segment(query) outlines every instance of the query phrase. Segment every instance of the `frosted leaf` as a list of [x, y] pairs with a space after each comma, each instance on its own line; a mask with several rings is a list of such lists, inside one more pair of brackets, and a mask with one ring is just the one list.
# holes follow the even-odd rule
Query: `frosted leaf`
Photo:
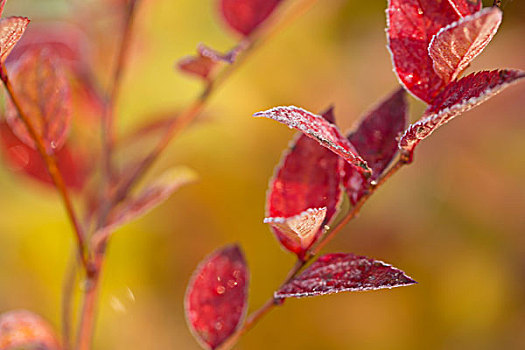
[[264, 117], [275, 120], [300, 131], [309, 137], [314, 139], [322, 145], [339, 155], [349, 163], [356, 167], [359, 172], [369, 175], [371, 171], [366, 162], [360, 157], [352, 144], [344, 137], [336, 126], [328, 121], [322, 116], [314, 114], [298, 107], [292, 106], [286, 107], [276, 107], [266, 111], [255, 113], [253, 117]]
[[390, 0], [387, 12], [388, 25], [387, 30], [388, 46], [391, 54], [395, 73], [404, 87], [415, 96], [428, 103], [444, 88], [444, 83], [434, 70], [432, 61], [428, 54], [428, 47], [432, 38], [440, 29], [457, 20], [461, 17], [452, 6], [449, 1], [423, 0]]
[[409, 127], [399, 141], [399, 147], [411, 153], [419, 142], [427, 137], [434, 132], [437, 128], [453, 119], [455, 117], [471, 109], [497, 94], [514, 83], [525, 77], [525, 72], [517, 70], [493, 70], [474, 73], [463, 78], [448, 85], [446, 89], [439, 95], [435, 99], [432, 105], [430, 105], [421, 119]]
[[298, 276], [285, 285], [275, 293], [275, 298], [288, 298], [293, 297], [297, 298], [302, 297], [323, 295], [349, 291], [358, 291], [373, 290], [410, 285], [416, 283], [402, 271], [383, 262], [362, 256], [357, 256], [353, 254], [335, 253], [322, 256]]
[[304, 250], [308, 249], [311, 245], [320, 229], [326, 217], [327, 207], [322, 208], [311, 208], [295, 216], [285, 218], [283, 217], [268, 217], [264, 219], [264, 223], [268, 223], [277, 230], [278, 230], [280, 234], [284, 235], [289, 239], [293, 241]]
[[[275, 174], [270, 181], [266, 202], [266, 217], [292, 217], [310, 208], [326, 208], [326, 213], [323, 224], [330, 224], [336, 214], [342, 198], [342, 193], [340, 184], [342, 177], [342, 170], [343, 164], [347, 164], [343, 159], [330, 150], [322, 146], [316, 141], [303, 134], [299, 133], [290, 144], [289, 148], [283, 154], [279, 163], [275, 169]], [[296, 254], [301, 258], [308, 248], [280, 231], [277, 227], [271, 226], [273, 232], [284, 248]], [[322, 115], [326, 119], [334, 123], [334, 116], [331, 108]], [[323, 229], [319, 228], [309, 244], [313, 244], [323, 233]]]
[[429, 47], [429, 54], [433, 61], [433, 66], [436, 72], [443, 80], [447, 84], [451, 81], [455, 80], [468, 66], [473, 59], [478, 56], [489, 43], [498, 30], [502, 20], [502, 11], [496, 7], [489, 7], [475, 14], [463, 18], [441, 29], [433, 38]]

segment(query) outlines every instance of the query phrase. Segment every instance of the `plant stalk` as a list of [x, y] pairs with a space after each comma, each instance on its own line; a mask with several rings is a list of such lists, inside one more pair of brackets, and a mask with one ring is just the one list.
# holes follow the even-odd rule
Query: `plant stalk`
[[[371, 185], [368, 192], [364, 195], [338, 224], [312, 249], [308, 252], [303, 260], [298, 260], [289, 272], [285, 280], [278, 289], [279, 290], [297, 276], [309, 262], [313, 260], [325, 245], [330, 241], [353, 219], [358, 216], [361, 209], [367, 200], [389, 179], [407, 163], [404, 157], [400, 156], [396, 162], [390, 168], [375, 184]], [[256, 323], [277, 306], [283, 305], [285, 299], [276, 299], [273, 295], [258, 309], [253, 312], [248, 316], [246, 321], [224, 344], [219, 347], [220, 350], [228, 350], [233, 348], [237, 343], [242, 335], [255, 326]]]
[[88, 257], [84, 234], [80, 222], [77, 217], [70, 197], [60, 170], [58, 168], [55, 158], [47, 153], [44, 141], [41, 136], [37, 131], [30, 118], [24, 111], [21, 104], [16, 95], [14, 88], [9, 80], [5, 66], [0, 65], [0, 77], [22, 121], [30, 135], [34, 141], [37, 149], [43, 160], [54, 184], [59, 193], [74, 231], [78, 247], [78, 255], [88, 277], [92, 272]]

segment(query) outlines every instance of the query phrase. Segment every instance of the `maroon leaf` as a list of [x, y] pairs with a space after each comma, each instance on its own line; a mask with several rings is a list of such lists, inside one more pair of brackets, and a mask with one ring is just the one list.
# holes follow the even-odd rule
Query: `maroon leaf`
[[264, 117], [275, 120], [298, 130], [302, 132], [306, 135], [337, 154], [351, 164], [356, 167], [359, 172], [369, 175], [371, 171], [367, 164], [358, 154], [351, 143], [344, 137], [336, 126], [328, 121], [322, 116], [314, 114], [298, 107], [292, 106], [287, 107], [278, 107], [265, 111], [255, 113], [253, 117]]
[[48, 322], [38, 315], [28, 311], [22, 310], [15, 310], [0, 315], [0, 349], [5, 350], [27, 349], [60, 350], [61, 347], [53, 329]]
[[[52, 179], [48, 173], [44, 162], [38, 152], [19, 140], [13, 133], [5, 122], [0, 122], [0, 143], [2, 152], [9, 167], [15, 172], [20, 171], [24, 174], [49, 185], [53, 185]], [[77, 152], [73, 152], [66, 143], [62, 148], [55, 153], [57, 164], [60, 171], [68, 188], [79, 191], [83, 188], [86, 181], [88, 170], [86, 167], [84, 156]]]
[[437, 96], [433, 103], [425, 112], [422, 118], [407, 129], [399, 142], [399, 147], [411, 153], [415, 147], [419, 142], [427, 137], [440, 126], [448, 122], [457, 116], [471, 109], [492, 97], [510, 85], [525, 77], [525, 72], [517, 70], [493, 70], [474, 73], [450, 84], [441, 94]]
[[387, 98], [371, 111], [363, 117], [357, 129], [348, 136], [349, 140], [359, 153], [366, 161], [373, 171], [371, 179], [367, 179], [347, 163], [344, 169], [345, 175], [343, 181], [350, 201], [354, 206], [360, 198], [365, 194], [369, 187], [370, 181], [377, 180], [388, 166], [397, 152], [397, 138], [405, 129], [408, 118], [407, 104], [404, 89], [399, 89]]
[[129, 198], [111, 211], [106, 226], [95, 233], [93, 240], [97, 244], [104, 242], [114, 230], [128, 223], [141, 217], [165, 201], [179, 188], [196, 180], [197, 176], [192, 170], [182, 167], [178, 167], [167, 171], [144, 189], [136, 196]]
[[397, 152], [397, 143], [396, 139], [405, 128], [408, 118], [407, 104], [404, 90], [400, 89], [388, 97], [375, 108], [363, 117], [356, 131], [349, 135], [349, 140], [359, 153], [366, 161], [373, 172], [373, 178], [378, 178], [387, 167]]
[[[45, 50], [30, 50], [18, 61], [10, 76], [13, 81], [15, 92], [24, 112], [31, 121], [37, 132], [43, 139], [46, 149], [49, 154], [57, 151], [65, 143], [71, 123], [71, 97], [69, 85], [64, 71], [58, 61], [57, 56]], [[8, 123], [18, 137], [29, 146], [34, 147], [34, 141], [19, 117], [16, 109], [9, 99], [5, 110]]]
[[459, 15], [463, 16], [467, 16], [475, 13], [481, 10], [482, 6], [482, 1], [480, 0], [449, 0], [450, 3], [454, 8]]
[[22, 36], [30, 21], [28, 18], [22, 17], [9, 17], [0, 20], [0, 64], [3, 64], [11, 51]]
[[238, 245], [230, 245], [212, 254], [204, 259], [196, 269], [189, 283], [184, 302], [185, 312], [188, 323], [194, 335], [206, 348], [215, 349], [234, 333], [244, 316], [247, 308], [247, 303], [249, 272], [242, 251]]
[[389, 0], [389, 6], [387, 10], [388, 24], [387, 33], [389, 50], [392, 56], [395, 72], [403, 86], [415, 96], [428, 103], [443, 89], [444, 83], [434, 70], [432, 61], [428, 54], [428, 47], [433, 36], [442, 28], [453, 22], [458, 20], [460, 16], [448, 1], [424, 0]]
[[502, 11], [496, 7], [489, 7], [473, 15], [465, 17], [443, 28], [435, 35], [430, 44], [429, 49], [429, 54], [433, 61], [433, 65], [436, 72], [443, 80], [447, 84], [451, 81], [456, 80], [459, 74], [465, 70], [473, 59], [479, 55], [492, 39], [496, 33], [502, 21]]
[[234, 63], [237, 56], [244, 48], [244, 45], [239, 45], [225, 54], [220, 53], [217, 51], [208, 47], [203, 44], [199, 44], [197, 49], [199, 55], [195, 56], [189, 56], [182, 59], [178, 62], [178, 66], [183, 72], [201, 77], [207, 81], [219, 63], [226, 63], [230, 64]]
[[314, 296], [329, 294], [348, 291], [360, 291], [399, 287], [409, 285], [416, 283], [402, 271], [391, 266], [383, 262], [362, 256], [357, 256], [353, 254], [336, 253], [322, 256], [298, 276], [285, 285], [275, 293], [275, 298], [282, 298]]
[[258, 26], [268, 18], [282, 0], [220, 0], [220, 9], [222, 14], [228, 25], [236, 31], [246, 36], [250, 35]]
[[268, 217], [264, 219], [264, 223], [269, 223], [279, 239], [286, 248], [291, 251], [296, 253], [301, 257], [303, 257], [304, 253], [313, 243], [322, 231], [321, 227], [326, 217], [327, 207], [322, 208], [310, 208], [297, 215], [290, 217]]

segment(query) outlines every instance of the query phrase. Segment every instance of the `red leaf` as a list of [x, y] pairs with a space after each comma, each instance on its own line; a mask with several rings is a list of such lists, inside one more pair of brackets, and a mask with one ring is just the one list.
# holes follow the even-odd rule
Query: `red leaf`
[[4, 313], [0, 315], [0, 349], [4, 350], [27, 349], [59, 350], [61, 347], [53, 329], [48, 322], [38, 315], [28, 311], [22, 310], [17, 310]]
[[[288, 250], [297, 254], [301, 257], [306, 251], [321, 235], [325, 224], [329, 224], [336, 214], [341, 200], [341, 192], [340, 185], [343, 162], [340, 157], [328, 149], [319, 145], [319, 143], [302, 134], [298, 134], [288, 150], [284, 153], [279, 164], [276, 168], [274, 176], [270, 182], [267, 195], [266, 216], [270, 217], [291, 218], [311, 208], [326, 208], [326, 216], [321, 226], [312, 238], [310, 244], [303, 243], [283, 232], [276, 227], [272, 226], [272, 230], [282, 245]], [[330, 120], [334, 121], [332, 110], [330, 109], [322, 115]]]
[[434, 70], [443, 79], [446, 84], [456, 79], [468, 66], [472, 60], [480, 54], [492, 39], [496, 33], [502, 21], [502, 11], [496, 7], [489, 7], [473, 15], [465, 17], [441, 29], [433, 38], [429, 47], [429, 54], [433, 61]]
[[76, 121], [82, 124], [82, 131], [92, 134], [91, 125], [86, 125], [87, 122], [97, 121], [97, 126], [106, 104], [105, 98], [94, 78], [92, 70], [90, 43], [85, 33], [76, 26], [69, 23], [56, 22], [43, 25], [34, 24], [27, 29], [23, 37], [13, 50], [6, 61], [7, 66], [14, 64], [28, 51], [48, 50], [59, 59], [59, 65], [65, 69], [69, 79], [73, 106]]
[[196, 174], [191, 170], [187, 168], [179, 167], [167, 171], [144, 189], [136, 196], [129, 198], [112, 210], [107, 221], [107, 225], [96, 233], [94, 240], [97, 244], [103, 242], [115, 229], [141, 217], [165, 201], [179, 188], [196, 180]]
[[481, 10], [482, 6], [482, 1], [480, 0], [449, 0], [450, 3], [454, 8], [459, 15], [463, 16], [467, 16], [475, 13]]
[[492, 97], [510, 85], [525, 77], [525, 72], [517, 70], [493, 70], [474, 73], [450, 84], [441, 94], [437, 96], [433, 103], [425, 112], [422, 118], [407, 129], [399, 142], [399, 147], [407, 151], [412, 152], [415, 147], [419, 142], [427, 137], [440, 126], [448, 122], [457, 116], [471, 109]]
[[322, 228], [321, 227], [326, 217], [327, 207], [322, 208], [310, 208], [297, 215], [290, 217], [268, 217], [264, 219], [264, 223], [270, 224], [277, 237], [286, 248], [302, 257], [306, 251], [315, 241], [322, 232]]
[[408, 118], [407, 102], [404, 89], [400, 89], [388, 97], [375, 108], [363, 117], [356, 131], [349, 135], [349, 140], [359, 153], [366, 161], [373, 172], [373, 178], [377, 179], [387, 167], [397, 152], [397, 143], [396, 139], [405, 128]]
[[11, 51], [22, 36], [30, 21], [28, 18], [22, 17], [9, 17], [0, 20], [0, 64], [3, 64]]
[[258, 26], [268, 18], [282, 0], [220, 0], [220, 10], [228, 25], [236, 31], [246, 36], [250, 35]]
[[391, 162], [398, 150], [397, 143], [397, 138], [405, 129], [408, 118], [408, 113], [405, 93], [403, 89], [399, 89], [387, 98], [371, 111], [363, 117], [357, 129], [348, 136], [349, 140], [359, 153], [366, 161], [373, 171], [372, 177], [369, 180], [364, 177], [352, 167], [346, 164], [344, 169], [345, 175], [343, 181], [350, 201], [354, 206], [369, 188], [370, 181], [378, 179]]
[[389, 6], [387, 11], [388, 21], [387, 33], [389, 50], [392, 56], [395, 72], [403, 86], [415, 96], [428, 103], [443, 89], [444, 83], [434, 70], [432, 61], [428, 54], [428, 47], [433, 36], [443, 27], [461, 18], [448, 1], [424, 0], [389, 0]]
[[362, 256], [357, 256], [353, 254], [336, 253], [332, 254], [323, 255], [303, 272], [275, 293], [275, 298], [282, 298], [314, 296], [329, 294], [348, 291], [360, 291], [399, 287], [416, 283], [402, 271], [391, 266], [383, 262]]
[[[0, 139], [2, 152], [8, 165], [14, 171], [21, 171], [25, 174], [46, 184], [53, 185], [53, 182], [39, 153], [22, 142], [16, 137], [5, 122], [0, 122]], [[85, 184], [88, 171], [84, 164], [85, 158], [77, 152], [72, 152], [67, 143], [62, 148], [55, 153], [58, 167], [63, 177], [67, 187], [74, 190], [80, 191]]]
[[91, 49], [89, 39], [83, 31], [79, 27], [67, 22], [56, 22], [50, 23], [46, 22], [45, 24], [33, 23], [24, 33], [23, 37], [10, 54], [7, 62], [13, 62], [20, 58], [27, 50], [46, 48], [54, 53], [64, 62], [69, 66], [83, 66], [77, 69], [86, 69], [89, 64], [90, 50]]
[[231, 245], [213, 253], [202, 261], [195, 271], [189, 283], [184, 302], [185, 312], [188, 323], [194, 335], [206, 348], [215, 349], [235, 332], [245, 314], [247, 307], [247, 301], [249, 273], [244, 256], [239, 246]]
[[266, 111], [255, 113], [253, 117], [264, 117], [275, 120], [298, 130], [302, 132], [306, 135], [337, 154], [351, 164], [356, 167], [359, 172], [364, 173], [368, 175], [371, 171], [367, 164], [358, 154], [351, 143], [344, 137], [336, 126], [328, 121], [323, 117], [294, 106], [287, 107], [276, 107]]
[[[19, 100], [26, 115], [31, 121], [42, 138], [48, 153], [56, 152], [65, 143], [71, 124], [71, 97], [69, 85], [66, 75], [58, 61], [57, 56], [45, 50], [29, 50], [18, 62], [10, 76], [14, 86], [16, 95]], [[34, 147], [34, 142], [20, 118], [16, 109], [10, 100], [8, 100], [6, 112], [6, 116], [8, 123], [18, 137], [29, 146]]]
[[223, 54], [200, 43], [197, 49], [199, 55], [195, 56], [189, 56], [182, 59], [178, 62], [178, 66], [183, 72], [201, 77], [206, 80], [208, 80], [210, 76], [219, 63], [224, 63], [233, 64], [238, 54], [244, 49], [244, 45], [239, 45], [225, 54]]

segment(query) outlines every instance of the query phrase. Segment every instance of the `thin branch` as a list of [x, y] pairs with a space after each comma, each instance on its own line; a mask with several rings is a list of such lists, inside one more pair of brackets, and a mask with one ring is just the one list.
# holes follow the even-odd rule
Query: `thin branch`
[[232, 74], [239, 68], [242, 64], [257, 48], [261, 46], [295, 20], [301, 16], [311, 8], [318, 0], [304, 0], [300, 4], [289, 11], [290, 15], [277, 25], [268, 33], [264, 30], [258, 30], [253, 35], [238, 44], [245, 47], [245, 48], [234, 64], [228, 66], [218, 73], [214, 79], [206, 84], [203, 91], [191, 105], [183, 111], [179, 117], [173, 121], [164, 134], [162, 138], [149, 155], [139, 164], [135, 170], [121, 186], [116, 191], [112, 201], [114, 205], [123, 200], [128, 194], [136, 183], [140, 181], [172, 140], [191, 124], [204, 108], [212, 96], [227, 79]]
[[91, 278], [87, 279], [84, 286], [85, 290], [83, 299], [83, 303], [80, 320], [78, 327], [75, 350], [90, 350], [93, 338], [93, 336], [97, 311], [98, 291], [99, 289], [102, 265], [104, 261], [104, 255], [98, 252], [95, 259], [96, 273]]
[[111, 208], [111, 201], [107, 200], [108, 193], [113, 179], [113, 173], [112, 156], [115, 143], [115, 114], [114, 112], [116, 101], [118, 97], [122, 83], [122, 78], [131, 42], [133, 25], [139, 0], [130, 0], [125, 16], [120, 44], [117, 54], [116, 64], [110, 84], [108, 88], [108, 95], [101, 123], [102, 150], [101, 154], [103, 174], [105, 183], [101, 190], [100, 199], [101, 206], [99, 213], [99, 219], [98, 226], [102, 226]]
[[122, 36], [117, 54], [117, 58], [115, 68], [112, 79], [110, 79], [110, 85], [108, 89], [108, 98], [107, 103], [102, 121], [102, 132], [104, 151], [102, 155], [104, 159], [105, 175], [107, 180], [111, 179], [112, 172], [111, 165], [111, 156], [114, 146], [115, 136], [114, 123], [115, 125], [114, 110], [115, 105], [122, 83], [122, 78], [131, 42], [132, 32], [138, 0], [130, 0], [127, 9], [123, 25]]
[[74, 208], [61, 173], [57, 165], [55, 158], [47, 153], [44, 141], [41, 136], [37, 131], [30, 118], [25, 113], [20, 102], [17, 97], [14, 89], [8, 77], [5, 67], [1, 64], [0, 69], [0, 77], [22, 121], [30, 135], [34, 141], [37, 149], [43, 160], [55, 186], [60, 194], [70, 221], [73, 227], [78, 246], [78, 253], [87, 275], [92, 272], [90, 265], [86, 256], [87, 252], [83, 230], [75, 213]]
[[[359, 214], [361, 208], [366, 202], [377, 190], [380, 187], [407, 163], [404, 157], [400, 157], [396, 162], [377, 182], [371, 186], [369, 190], [356, 204], [347, 214], [314, 248], [309, 251], [304, 260], [298, 260], [288, 274], [285, 280], [278, 289], [280, 289], [298, 275], [306, 265], [309, 262], [314, 259], [324, 246], [330, 241], [353, 219]], [[237, 343], [240, 337], [253, 327], [257, 322], [272, 310], [276, 306], [282, 305], [285, 299], [277, 299], [272, 296], [258, 309], [250, 314], [243, 326], [236, 331], [219, 349], [224, 350], [232, 349]]]
[[64, 350], [72, 350], [72, 344], [71, 334], [72, 324], [72, 304], [75, 284], [77, 277], [77, 257], [74, 253], [73, 256], [69, 259], [66, 272], [64, 277], [62, 293], [62, 303], [61, 307], [62, 311], [61, 315], [62, 323], [62, 345]]

